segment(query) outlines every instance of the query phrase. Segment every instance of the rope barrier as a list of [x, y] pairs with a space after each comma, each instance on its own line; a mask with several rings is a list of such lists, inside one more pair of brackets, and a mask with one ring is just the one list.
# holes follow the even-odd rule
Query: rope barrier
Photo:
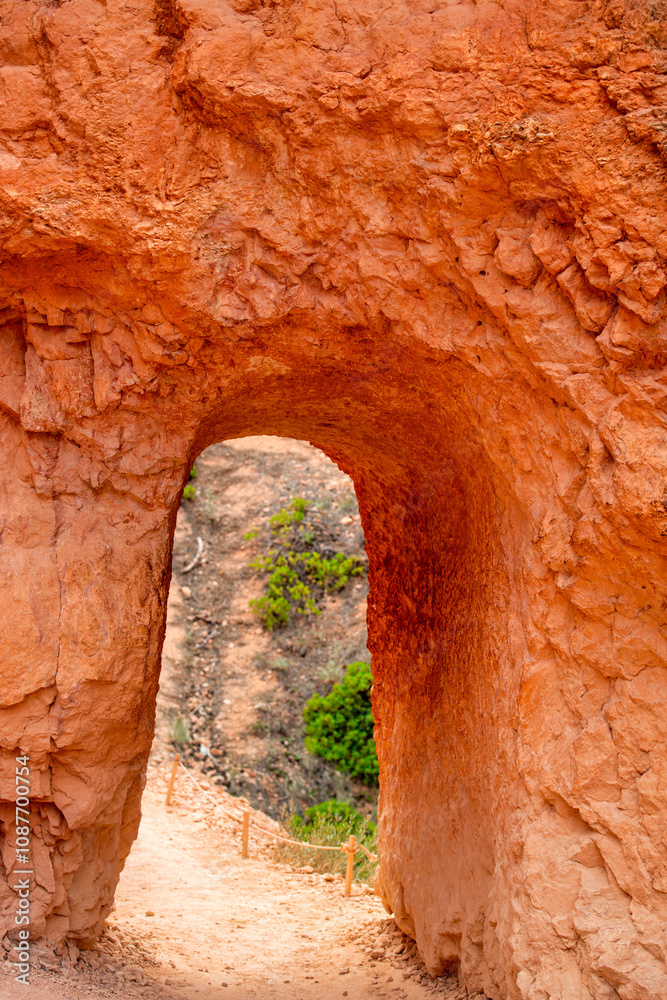
[[[221, 803], [217, 802], [214, 797], [201, 786], [192, 775], [179, 758], [175, 763], [182, 768], [185, 773], [198, 790], [208, 799], [212, 802], [215, 808], [218, 809], [235, 822], [242, 823], [242, 817], [236, 816], [224, 808]], [[170, 804], [169, 800], [166, 804]]]
[[357, 845], [367, 856], [370, 860], [374, 861], [378, 861], [378, 856], [370, 852], [363, 844], [358, 842]]
[[310, 844], [303, 841], [297, 841], [268, 830], [251, 818], [249, 810], [243, 809], [240, 818], [229, 811], [198, 783], [187, 767], [183, 763], [179, 753], [174, 760], [169, 781], [165, 805], [170, 805], [179, 765], [190, 780], [204, 797], [212, 802], [214, 808], [233, 821], [242, 824], [242, 857], [248, 857], [249, 835], [250, 823], [259, 832], [266, 836], [282, 842], [308, 850], [321, 850], [347, 853], [346, 888], [346, 895], [350, 895], [354, 858], [357, 849], [361, 849], [371, 861], [377, 861], [377, 856], [372, 853], [352, 835], [346, 844], [335, 846]]

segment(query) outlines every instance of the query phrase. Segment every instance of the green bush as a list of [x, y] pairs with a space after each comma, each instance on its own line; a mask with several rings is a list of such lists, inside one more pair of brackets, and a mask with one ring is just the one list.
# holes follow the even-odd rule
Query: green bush
[[193, 464], [188, 477], [189, 482], [184, 488], [182, 494], [182, 499], [189, 500], [193, 500], [196, 494], [196, 487], [190, 483], [190, 481], [197, 478], [197, 473], [196, 466]]
[[296, 814], [292, 819], [290, 827], [293, 833], [297, 833], [303, 838], [312, 834], [325, 823], [344, 824], [348, 839], [351, 833], [359, 839], [365, 836], [374, 836], [376, 831], [376, 824], [365, 817], [350, 802], [334, 799], [330, 799], [307, 808], [304, 812], [304, 818]]
[[175, 748], [180, 749], [188, 746], [190, 742], [190, 738], [188, 722], [179, 716], [174, 716], [171, 720], [169, 731], [169, 740]]
[[377, 784], [379, 770], [373, 734], [373, 718], [370, 697], [372, 678], [370, 665], [361, 660], [347, 666], [343, 680], [335, 685], [326, 696], [315, 695], [307, 701], [304, 710], [304, 721], [306, 725], [305, 745], [308, 751], [334, 763], [338, 769], [369, 785]]
[[[315, 537], [315, 530], [304, 522], [308, 501], [295, 497], [290, 504], [270, 519], [271, 530], [281, 549], [272, 549], [268, 554], [259, 556], [249, 564], [252, 568], [269, 576], [265, 596], [249, 601], [251, 609], [260, 616], [265, 627], [270, 630], [287, 625], [292, 613], [320, 615], [316, 600], [319, 594], [341, 590], [352, 576], [363, 575], [364, 568], [359, 559], [340, 552], [328, 558], [311, 548]], [[255, 535], [250, 531], [245, 537], [249, 541]]]
[[[293, 816], [283, 823], [287, 836], [304, 843], [297, 845], [278, 843], [276, 847], [276, 856], [278, 860], [300, 865], [308, 864], [321, 873], [331, 872], [344, 875], [346, 866], [345, 852], [316, 850], [316, 845], [337, 847], [349, 840], [351, 834], [373, 854], [377, 854], [377, 833], [376, 824], [366, 818], [348, 803], [335, 800], [329, 800], [305, 810], [305, 820], [299, 816]], [[377, 863], [361, 851], [356, 851], [353, 876], [362, 881], [371, 882]]]
[[270, 522], [271, 529], [274, 535], [278, 535], [284, 538], [291, 536], [293, 524], [300, 524], [304, 521], [306, 510], [309, 502], [301, 498], [293, 498], [290, 505], [271, 517]]

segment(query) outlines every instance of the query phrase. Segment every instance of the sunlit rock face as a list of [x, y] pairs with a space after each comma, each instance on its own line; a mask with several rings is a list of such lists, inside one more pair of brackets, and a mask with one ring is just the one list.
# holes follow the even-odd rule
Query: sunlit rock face
[[309, 0], [261, 6], [253, 0], [107, 1], [0, 0], [0, 497], [2, 829], [0, 929], [14, 929], [14, 776], [17, 751], [30, 754], [34, 861], [33, 936], [91, 942], [99, 931], [139, 822], [141, 790], [152, 733], [175, 513], [191, 461], [204, 446], [226, 438], [262, 432], [311, 440], [355, 479], [366, 534], [371, 576], [369, 611], [381, 784], [381, 893], [434, 972], [456, 962], [467, 986], [497, 1000], [656, 1000], [666, 997], [667, 855], [667, 594], [666, 275], [667, 9], [641, 0], [535, 3]]

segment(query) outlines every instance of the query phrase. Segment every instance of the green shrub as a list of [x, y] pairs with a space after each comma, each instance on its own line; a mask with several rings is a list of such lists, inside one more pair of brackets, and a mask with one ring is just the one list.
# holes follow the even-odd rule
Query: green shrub
[[301, 498], [293, 498], [290, 505], [271, 517], [270, 522], [271, 529], [274, 535], [278, 535], [284, 538], [290, 535], [294, 524], [299, 524], [304, 521], [306, 510], [309, 502]]
[[[300, 865], [308, 864], [321, 873], [332, 872], [343, 876], [346, 866], [346, 854], [342, 852], [317, 850], [316, 845], [337, 847], [348, 841], [351, 834], [373, 854], [377, 854], [377, 835], [376, 824], [368, 820], [349, 803], [335, 800], [329, 800], [305, 810], [305, 819], [297, 815], [290, 817], [284, 824], [287, 837], [304, 842], [303, 846], [278, 843], [276, 847], [276, 856], [278, 860]], [[377, 864], [362, 851], [356, 851], [353, 876], [358, 880], [370, 882]]]
[[[193, 500], [196, 494], [196, 487], [189, 482], [184, 488], [182, 494], [182, 499], [189, 500]], [[190, 481], [197, 478], [197, 472], [196, 467], [194, 463], [189, 473], [188, 480]]]
[[[321, 613], [316, 600], [323, 593], [341, 590], [352, 576], [362, 575], [365, 570], [359, 558], [339, 552], [328, 558], [311, 548], [315, 537], [315, 530], [304, 522], [308, 501], [295, 497], [289, 505], [270, 518], [271, 531], [282, 549], [274, 549], [250, 562], [250, 567], [269, 576], [265, 596], [249, 601], [251, 608], [261, 619], [265, 627], [270, 630], [287, 625], [292, 613], [317, 615]], [[248, 540], [255, 536], [250, 532], [244, 537]]]
[[379, 770], [373, 734], [373, 718], [370, 697], [372, 678], [370, 665], [361, 660], [349, 665], [341, 682], [334, 684], [331, 691], [325, 696], [315, 695], [307, 701], [304, 710], [304, 721], [306, 725], [305, 745], [308, 751], [334, 763], [338, 769], [367, 784], [377, 784]]
[[169, 732], [169, 740], [175, 748], [179, 749], [189, 745], [190, 739], [188, 722], [179, 716], [172, 717]]
[[349, 802], [336, 799], [330, 799], [305, 809], [303, 818], [297, 814], [292, 818], [290, 830], [304, 837], [309, 836], [324, 823], [332, 822], [338, 824], [345, 824], [347, 835], [353, 834], [359, 839], [365, 836], [374, 836], [376, 832], [376, 824], [365, 817]]

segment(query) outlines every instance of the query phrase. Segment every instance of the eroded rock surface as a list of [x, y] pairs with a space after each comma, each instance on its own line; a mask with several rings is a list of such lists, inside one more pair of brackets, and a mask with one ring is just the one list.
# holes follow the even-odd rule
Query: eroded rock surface
[[339, 462], [356, 482], [372, 571], [369, 615], [382, 778], [381, 843], [384, 896], [434, 972], [458, 961], [467, 986], [497, 1000], [652, 1000], [667, 996], [667, 750], [667, 634], [666, 256], [667, 8], [640, 0], [534, 3], [308, 0], [262, 6], [254, 0], [162, 0], [156, 2], [0, 0], [0, 414], [3, 456], [0, 491], [2, 830], [0, 904], [4, 926], [14, 927], [14, 759], [18, 748], [31, 755], [36, 880], [32, 934], [86, 943], [98, 933], [140, 818], [140, 795], [152, 731], [175, 512], [191, 460], [211, 441], [264, 432], [311, 440]]

